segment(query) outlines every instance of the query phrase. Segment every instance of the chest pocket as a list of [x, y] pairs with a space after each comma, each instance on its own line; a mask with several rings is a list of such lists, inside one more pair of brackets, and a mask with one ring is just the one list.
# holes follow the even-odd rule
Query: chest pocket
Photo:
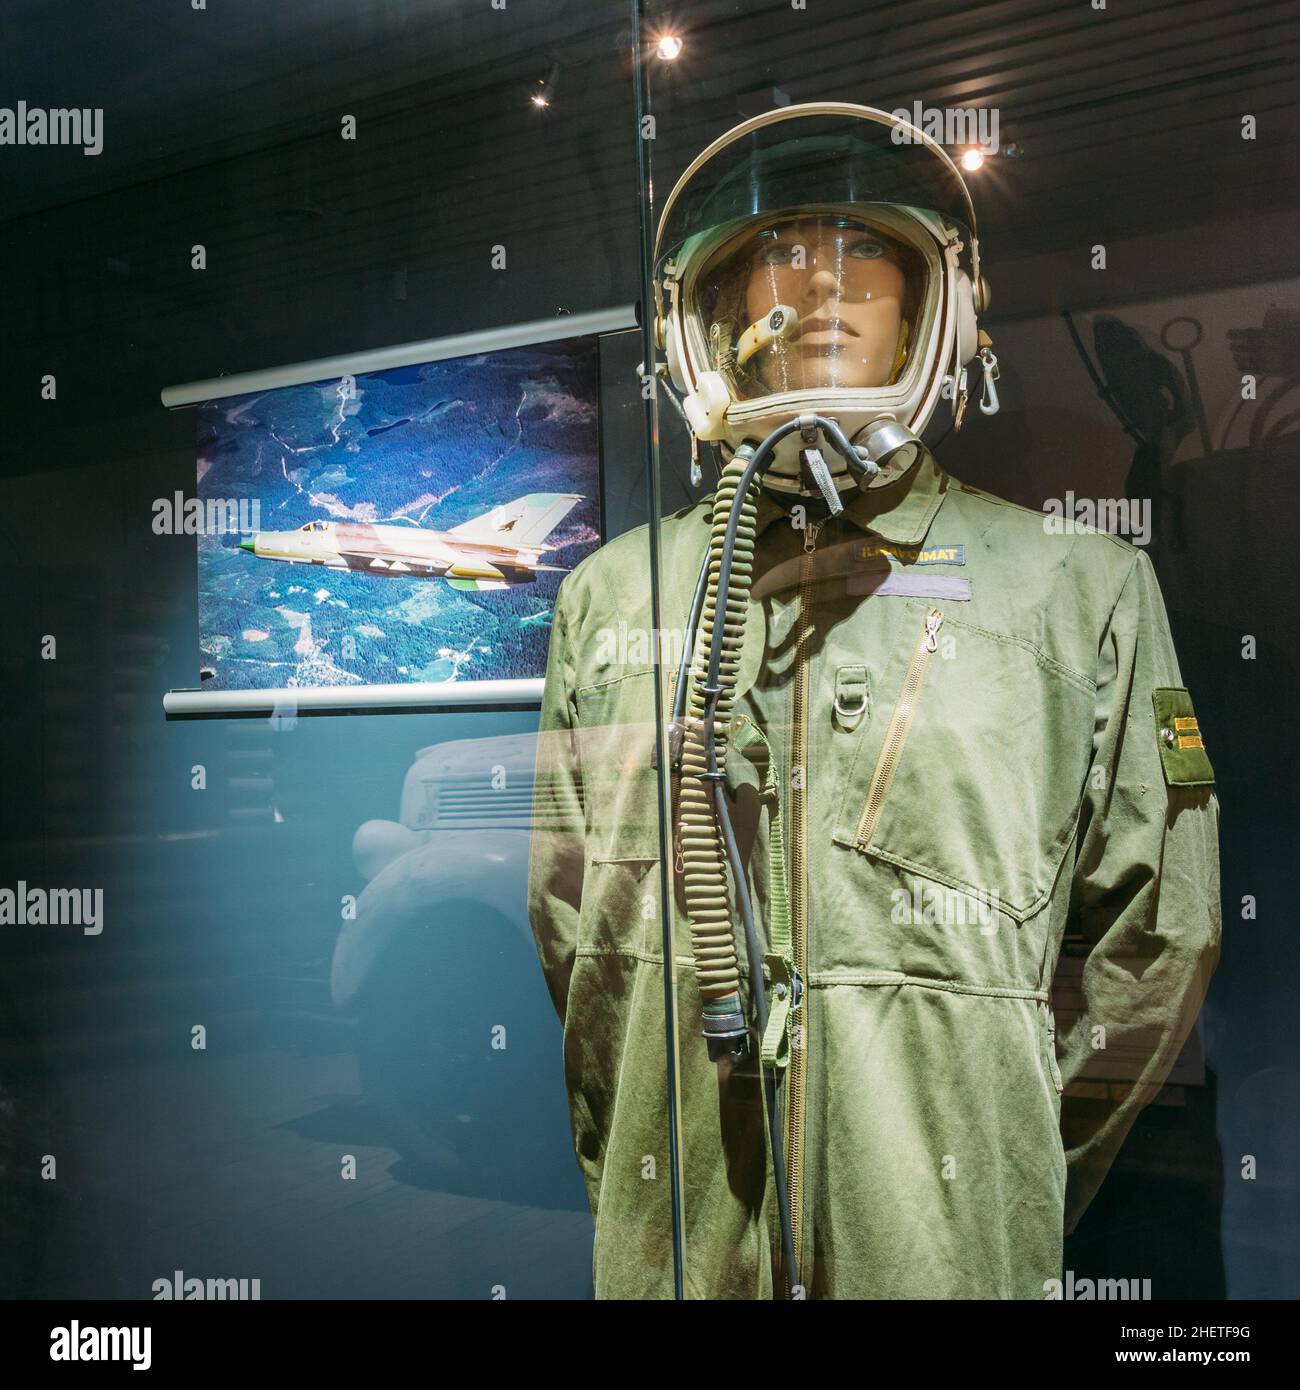
[[659, 856], [658, 785], [653, 763], [655, 744], [653, 676], [649, 671], [636, 671], [618, 679], [579, 688], [576, 693], [577, 727], [573, 733], [585, 815], [588, 849], [597, 860], [655, 859]]
[[940, 607], [913, 600], [904, 630], [913, 634], [881, 673], [876, 710], [859, 736], [836, 822], [835, 841], [853, 850], [970, 894], [1022, 922], [1036, 913], [1048, 898], [1063, 856], [1072, 839], [1092, 749], [1095, 686], [1087, 678], [1053, 661], [1028, 641], [966, 623]]

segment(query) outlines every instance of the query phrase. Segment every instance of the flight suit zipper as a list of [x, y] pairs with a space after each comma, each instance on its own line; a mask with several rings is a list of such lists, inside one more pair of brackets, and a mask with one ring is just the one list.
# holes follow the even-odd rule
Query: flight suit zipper
[[876, 828], [914, 716], [920, 692], [931, 657], [937, 649], [937, 635], [943, 620], [943, 614], [932, 607], [927, 612], [922, 630], [916, 642], [870, 783], [855, 839], [855, 848], [866, 853]]
[[808, 805], [808, 719], [810, 672], [808, 646], [810, 634], [809, 613], [814, 575], [814, 556], [821, 523], [809, 522], [805, 532], [799, 579], [792, 714], [790, 803], [794, 829], [791, 839], [790, 907], [792, 950], [796, 973], [803, 982], [803, 1001], [797, 1013], [792, 1014], [790, 1060], [786, 1078], [786, 1161], [796, 1265], [804, 1276], [803, 1229], [803, 1190], [808, 1030]]

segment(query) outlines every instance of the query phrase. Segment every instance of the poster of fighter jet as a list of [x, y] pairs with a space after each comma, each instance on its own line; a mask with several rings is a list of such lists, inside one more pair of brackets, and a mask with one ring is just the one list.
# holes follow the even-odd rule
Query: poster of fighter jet
[[200, 675], [205, 690], [236, 690], [537, 679], [544, 674], [552, 606], [562, 576], [600, 543], [597, 337], [584, 336], [207, 401], [198, 412], [198, 494], [206, 516], [236, 518], [236, 526], [207, 526], [198, 536]]

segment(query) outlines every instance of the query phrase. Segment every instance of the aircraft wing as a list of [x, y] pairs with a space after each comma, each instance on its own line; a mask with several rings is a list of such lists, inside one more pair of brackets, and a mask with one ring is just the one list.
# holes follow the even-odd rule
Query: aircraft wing
[[482, 515], [451, 529], [446, 535], [455, 539], [476, 544], [490, 544], [523, 549], [539, 549], [546, 538], [583, 498], [577, 494], [538, 493], [524, 496], [505, 503]]

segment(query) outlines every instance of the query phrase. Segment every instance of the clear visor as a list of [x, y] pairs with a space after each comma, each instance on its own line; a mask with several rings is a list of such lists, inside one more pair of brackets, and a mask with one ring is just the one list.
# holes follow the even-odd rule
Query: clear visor
[[906, 369], [926, 296], [927, 268], [923, 254], [878, 223], [845, 215], [802, 213], [750, 228], [722, 245], [696, 276], [691, 297], [707, 342], [712, 368], [728, 380], [734, 400], [749, 400], [780, 392], [825, 388], [859, 389], [884, 387], [898, 381]]

